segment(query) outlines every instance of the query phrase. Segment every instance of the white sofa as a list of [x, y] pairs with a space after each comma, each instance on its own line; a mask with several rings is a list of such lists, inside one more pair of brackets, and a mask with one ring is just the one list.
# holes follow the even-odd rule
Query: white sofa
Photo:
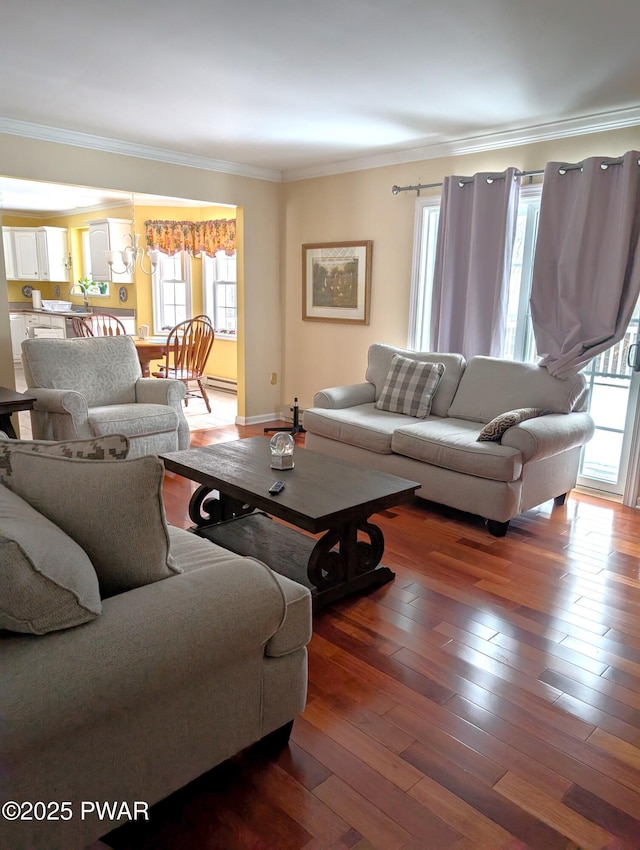
[[[18, 445], [8, 459], [2, 442], [0, 449], [0, 518], [0, 771], [3, 801], [16, 801], [27, 819], [3, 820], [1, 846], [7, 850], [80, 850], [128, 820], [117, 806], [109, 818], [92, 811], [82, 816], [81, 802], [104, 801], [155, 803], [245, 747], [266, 738], [270, 746], [286, 743], [293, 720], [305, 706], [307, 681], [307, 644], [311, 636], [310, 591], [253, 559], [240, 556], [182, 529], [166, 526], [161, 498], [163, 469], [158, 458], [120, 459], [128, 448], [126, 438], [112, 437], [58, 444], [55, 449], [38, 444], [28, 457]], [[64, 511], [64, 502], [87, 500], [87, 531], [69, 514], [67, 531], [35, 509], [45, 477], [50, 480], [52, 468], [58, 473], [49, 488], [48, 511]], [[120, 531], [89, 520], [95, 495], [103, 486]], [[130, 496], [122, 482], [145, 475], [145, 485]], [[157, 546], [168, 548], [158, 569]], [[46, 803], [46, 810], [28, 808], [34, 800]], [[142, 526], [142, 533], [134, 543], [130, 530]], [[129, 528], [122, 528], [120, 518], [131, 516]], [[115, 593], [114, 581], [129, 588]], [[117, 439], [125, 441], [125, 451], [118, 452]], [[107, 552], [100, 562], [92, 550]]]
[[[313, 406], [305, 411], [306, 447], [348, 461], [420, 482], [419, 497], [487, 518], [489, 531], [498, 537], [506, 533], [511, 518], [553, 497], [561, 505], [566, 494], [575, 486], [582, 448], [594, 433], [594, 422], [585, 410], [587, 399], [586, 383], [582, 375], [560, 381], [536, 365], [478, 356], [466, 361], [461, 355], [410, 351], [375, 342], [369, 349], [365, 383], [329, 388], [316, 393]], [[435, 393], [430, 414], [423, 419], [376, 408], [395, 354], [415, 360], [444, 364], [445, 370]], [[545, 414], [508, 428], [499, 442], [477, 440], [484, 426], [499, 415], [519, 408], [543, 409]]]

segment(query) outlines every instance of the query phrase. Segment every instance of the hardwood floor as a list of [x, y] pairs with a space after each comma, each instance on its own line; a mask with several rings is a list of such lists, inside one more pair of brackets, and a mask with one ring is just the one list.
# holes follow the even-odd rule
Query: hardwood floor
[[[104, 840], [119, 850], [299, 850], [519, 850], [523, 848], [613, 850], [640, 848], [640, 512], [574, 492], [562, 508], [549, 502], [513, 521], [505, 539], [491, 537], [479, 519], [419, 501], [376, 516], [387, 540], [384, 562], [396, 571], [396, 580], [369, 595], [347, 599], [316, 615], [309, 653], [308, 707], [294, 725], [290, 746], [275, 759], [248, 750], [153, 808], [151, 821], [141, 829], [125, 827]], [[167, 474], [165, 491], [168, 520], [186, 528], [190, 483]], [[193, 434], [199, 444], [262, 433], [262, 429], [232, 427]]]

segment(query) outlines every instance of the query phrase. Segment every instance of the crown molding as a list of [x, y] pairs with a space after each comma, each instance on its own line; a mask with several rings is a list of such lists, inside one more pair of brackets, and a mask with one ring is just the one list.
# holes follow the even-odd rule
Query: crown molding
[[280, 171], [149, 146], [0, 117], [0, 133], [53, 142], [189, 167], [275, 182], [289, 182], [444, 157], [456, 156], [611, 130], [640, 125], [640, 105], [624, 109], [469, 137], [442, 141], [421, 147], [394, 151], [303, 168]]
[[509, 130], [445, 141], [422, 147], [363, 157], [306, 168], [283, 170], [282, 175], [283, 182], [314, 178], [437, 158], [462, 155], [522, 145], [640, 125], [640, 105], [630, 108]]
[[103, 212], [109, 209], [116, 209], [120, 208], [124, 205], [122, 201], [111, 201], [105, 203], [81, 208], [75, 207], [67, 210], [43, 211], [36, 211], [14, 210], [8, 208], [2, 207], [1, 211], [3, 215], [33, 219], [41, 219], [49, 221], [56, 218], [66, 217], [74, 215], [82, 215], [94, 212]]
[[0, 133], [58, 143], [172, 164], [281, 183], [281, 171], [263, 168], [196, 155], [83, 133], [0, 117]]

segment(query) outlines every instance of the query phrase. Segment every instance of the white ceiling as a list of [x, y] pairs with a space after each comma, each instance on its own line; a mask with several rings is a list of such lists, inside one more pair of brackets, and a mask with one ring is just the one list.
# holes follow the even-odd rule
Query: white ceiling
[[640, 123], [640, 0], [250, 0], [101, 0], [5, 0], [0, 35], [0, 131], [45, 137], [82, 145], [188, 160], [277, 180], [397, 161], [425, 159], [452, 143], [473, 147], [501, 139], [522, 140]]

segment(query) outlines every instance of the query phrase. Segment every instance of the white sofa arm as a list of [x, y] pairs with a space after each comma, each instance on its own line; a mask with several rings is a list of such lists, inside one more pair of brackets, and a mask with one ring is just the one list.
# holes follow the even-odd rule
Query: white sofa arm
[[85, 396], [75, 390], [40, 388], [35, 387], [28, 390], [29, 394], [36, 399], [31, 416], [33, 434], [34, 438], [52, 440], [91, 438], [94, 434], [88, 422], [88, 406]]
[[3, 685], [0, 697], [0, 753], [19, 752], [38, 747], [42, 731], [42, 693], [47, 693], [47, 738], [62, 736], [86, 723], [89, 715], [98, 723], [101, 713], [112, 712], [115, 705], [123, 712], [160, 698], [165, 690], [186, 687], [205, 670], [230, 668], [235, 659], [265, 653], [265, 645], [277, 632], [285, 620], [285, 594], [273, 571], [254, 559], [231, 556], [229, 560], [174, 576], [103, 600], [103, 612], [94, 622], [39, 637], [3, 634]]
[[59, 413], [71, 415], [75, 420], [86, 421], [88, 414], [88, 409], [86, 399], [81, 393], [73, 390], [63, 389], [29, 388], [28, 394], [36, 399], [34, 410], [52, 413]]
[[581, 446], [587, 443], [593, 435], [595, 428], [594, 422], [590, 415], [584, 412], [563, 414], [551, 414], [525, 421], [508, 429], [504, 434], [501, 441], [502, 445], [518, 449], [522, 453], [523, 463], [555, 455], [572, 448]]
[[180, 403], [186, 392], [186, 385], [181, 381], [170, 379], [139, 378], [136, 382], [135, 387], [136, 399], [138, 403], [163, 404], [181, 409]]
[[327, 388], [316, 393], [314, 397], [314, 407], [336, 409], [340, 409], [373, 402], [375, 401], [375, 386], [369, 382], [363, 382], [363, 383]]

